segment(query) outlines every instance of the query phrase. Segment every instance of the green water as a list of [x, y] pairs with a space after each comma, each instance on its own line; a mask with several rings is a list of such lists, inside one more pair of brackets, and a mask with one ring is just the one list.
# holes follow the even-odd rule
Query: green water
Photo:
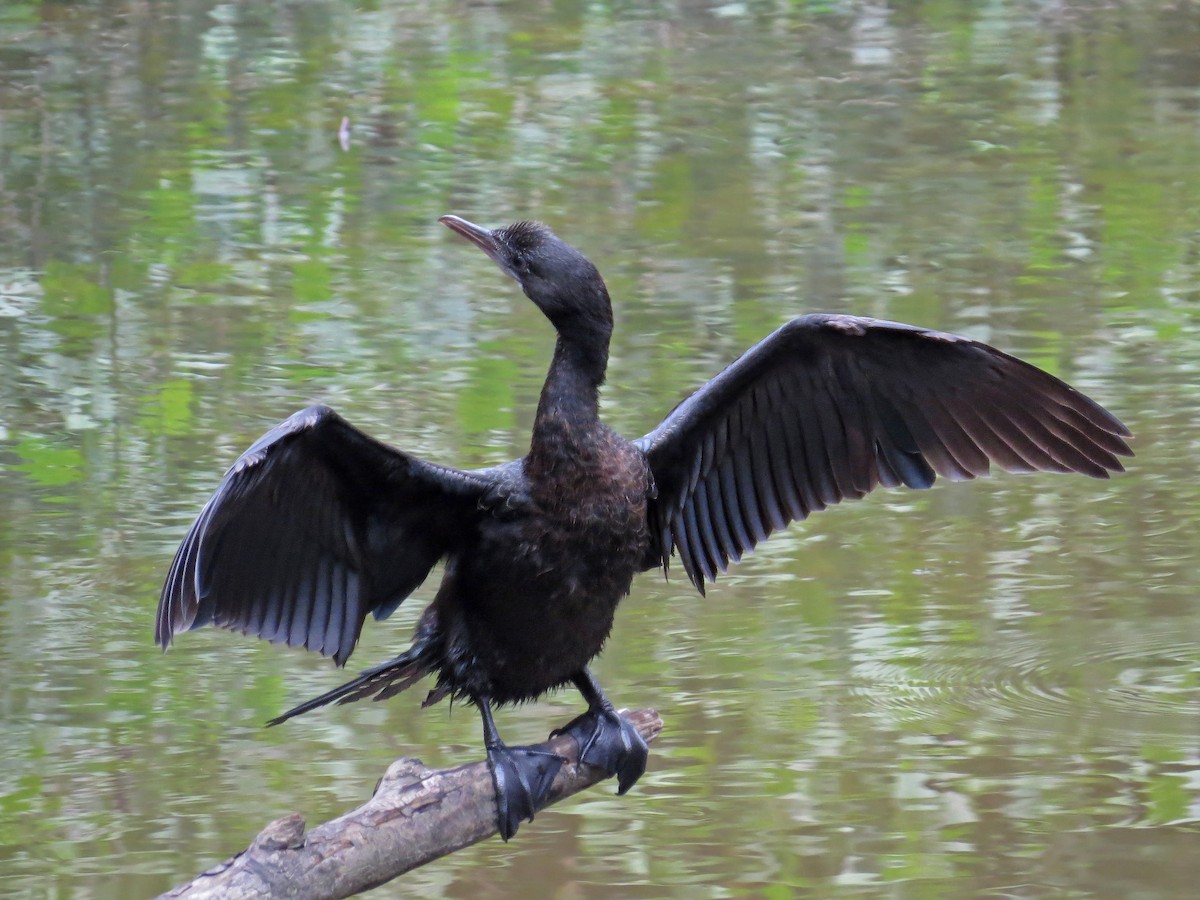
[[[816, 309], [877, 315], [982, 337], [1068, 379], [1116, 412], [1136, 433], [1137, 458], [1113, 481], [1035, 475], [877, 495], [827, 512], [774, 538], [700, 599], [677, 577], [641, 577], [595, 670], [618, 705], [658, 707], [667, 725], [644, 780], [625, 798], [597, 789], [542, 814], [507, 847], [494, 840], [427, 867], [377, 893], [429, 897], [1186, 897], [1200, 878], [1200, 12], [1194, 3], [680, 3], [207, 2], [203, 0], [6, 1], [0, 8], [0, 801], [0, 893], [24, 897], [136, 898], [164, 890], [239, 849], [271, 818], [299, 809], [314, 823], [358, 804], [397, 755], [449, 766], [481, 756], [479, 719], [469, 708], [419, 710], [417, 695], [320, 712], [267, 732], [264, 720], [342, 680], [326, 660], [214, 630], [185, 635], [165, 657], [151, 643], [156, 595], [176, 545], [226, 465], [269, 425], [314, 400], [332, 404], [356, 425], [427, 458], [472, 467], [523, 454], [552, 339], [549, 324], [486, 259], [435, 223], [447, 211], [490, 224], [539, 217], [588, 254], [606, 275], [618, 316], [604, 415], [629, 437], [645, 433], [692, 388], [789, 316]], [[387, 623], [368, 625], [350, 668], [377, 662], [403, 646], [434, 581]], [[501, 715], [506, 738], [535, 741], [579, 711], [566, 693]]]

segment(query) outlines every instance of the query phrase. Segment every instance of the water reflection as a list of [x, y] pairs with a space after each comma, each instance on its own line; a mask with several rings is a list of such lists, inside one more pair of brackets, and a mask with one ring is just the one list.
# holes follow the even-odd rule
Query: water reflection
[[[493, 223], [528, 214], [546, 219], [599, 263], [619, 307], [606, 415], [627, 434], [641, 434], [690, 389], [790, 314], [817, 308], [881, 315], [965, 332], [1015, 350], [1101, 398], [1135, 428], [1139, 456], [1127, 475], [1103, 485], [1067, 478], [1012, 479], [874, 498], [832, 511], [771, 541], [703, 600], [673, 582], [639, 581], [599, 669], [618, 703], [659, 706], [668, 726], [635, 796], [594, 792], [538, 819], [511, 848], [485, 844], [413, 875], [407, 889], [434, 897], [506, 896], [541, 884], [546, 894], [588, 896], [1096, 894], [1186, 897], [1197, 876], [1200, 609], [1196, 603], [1198, 292], [1196, 130], [1200, 16], [1176, 3], [917, 6], [690, 4], [668, 8], [566, 3], [545, 7], [174, 2], [75, 4], [16, 0], [0, 8], [0, 745], [0, 867], [15, 892], [124, 897], [158, 892], [238, 848], [274, 814], [301, 808], [314, 822], [361, 800], [389, 760], [407, 752], [444, 765], [476, 756], [476, 717], [400, 703], [344, 709], [266, 733], [261, 722], [338, 677], [319, 661], [218, 633], [196, 633], [164, 659], [149, 643], [157, 586], [181, 533], [225, 465], [268, 424], [314, 399], [332, 403], [359, 426], [432, 458], [482, 465], [523, 453], [550, 346], [546, 323], [487, 263], [448, 241], [435, 217], [451, 210]], [[533, 739], [574, 713], [568, 697], [505, 713], [505, 731]], [[412, 626], [417, 605], [365, 635], [359, 659], [381, 659]], [[354, 124], [349, 151], [336, 143], [343, 116]]]

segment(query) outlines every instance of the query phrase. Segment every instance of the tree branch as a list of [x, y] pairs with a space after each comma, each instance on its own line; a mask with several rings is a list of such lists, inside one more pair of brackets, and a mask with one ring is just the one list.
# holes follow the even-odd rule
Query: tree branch
[[[497, 815], [492, 777], [486, 760], [451, 769], [431, 770], [415, 759], [401, 759], [392, 763], [378, 784], [373, 797], [362, 806], [304, 833], [305, 819], [296, 812], [268, 824], [247, 849], [162, 896], [166, 898], [343, 898], [365, 891], [435, 859], [497, 834]], [[579, 748], [573, 739], [562, 734], [537, 746], [566, 759], [552, 786], [547, 807], [608, 777], [602, 770], [579, 764]], [[649, 743], [662, 731], [662, 721], [655, 710], [644, 709], [622, 713]]]

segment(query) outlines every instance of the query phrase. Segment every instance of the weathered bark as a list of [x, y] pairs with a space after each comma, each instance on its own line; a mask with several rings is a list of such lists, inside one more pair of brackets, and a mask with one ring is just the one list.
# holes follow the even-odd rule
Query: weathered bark
[[[339, 898], [351, 896], [383, 883], [421, 865], [498, 833], [492, 777], [486, 760], [445, 770], [430, 770], [417, 760], [400, 759], [390, 765], [369, 802], [305, 833], [303, 817], [296, 812], [268, 824], [247, 849], [162, 896], [170, 898]], [[547, 806], [607, 778], [602, 770], [580, 765], [576, 741], [560, 734], [538, 746], [566, 759], [554, 782]], [[649, 742], [661, 732], [662, 722], [655, 710], [643, 709], [623, 714]]]

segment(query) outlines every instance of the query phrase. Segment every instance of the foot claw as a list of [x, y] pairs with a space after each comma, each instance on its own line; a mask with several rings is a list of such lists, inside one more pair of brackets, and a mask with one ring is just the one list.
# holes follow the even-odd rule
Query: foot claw
[[501, 745], [488, 749], [488, 760], [492, 773], [496, 796], [498, 829], [502, 838], [507, 841], [515, 835], [522, 820], [532, 820], [535, 813], [544, 806], [551, 786], [563, 762], [562, 758], [552, 753], [527, 747], [509, 747]]
[[585, 764], [601, 768], [618, 779], [618, 794], [624, 794], [634, 785], [645, 771], [648, 757], [648, 745], [634, 726], [613, 709], [589, 710], [551, 735], [565, 734], [575, 739], [580, 748], [580, 760]]

